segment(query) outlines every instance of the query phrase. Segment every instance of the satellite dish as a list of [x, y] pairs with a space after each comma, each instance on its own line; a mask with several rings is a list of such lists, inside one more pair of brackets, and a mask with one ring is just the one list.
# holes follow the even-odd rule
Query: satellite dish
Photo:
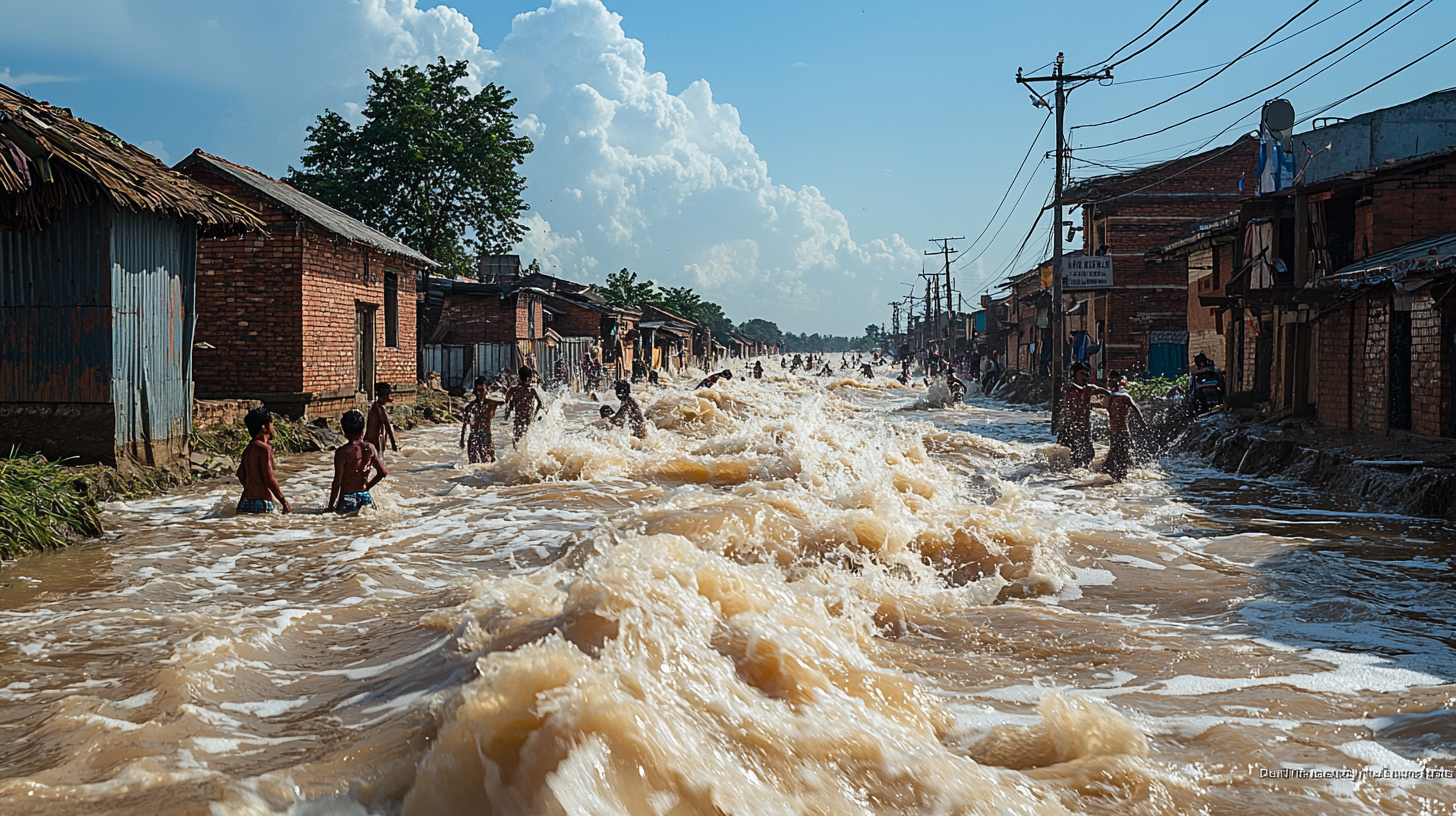
[[1266, 102], [1263, 107], [1262, 120], [1265, 127], [1273, 137], [1288, 149], [1296, 117], [1294, 106], [1286, 99], [1276, 99]]

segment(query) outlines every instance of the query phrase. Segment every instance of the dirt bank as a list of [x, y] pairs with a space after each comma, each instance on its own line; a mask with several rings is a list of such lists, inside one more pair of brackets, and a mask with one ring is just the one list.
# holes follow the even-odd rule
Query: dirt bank
[[1226, 410], [1193, 422], [1176, 441], [1172, 450], [1197, 456], [1217, 468], [1243, 475], [1294, 479], [1354, 500], [1361, 506], [1435, 517], [1456, 517], [1456, 440], [1434, 440], [1406, 435], [1387, 437], [1349, 434], [1294, 420], [1260, 423]]

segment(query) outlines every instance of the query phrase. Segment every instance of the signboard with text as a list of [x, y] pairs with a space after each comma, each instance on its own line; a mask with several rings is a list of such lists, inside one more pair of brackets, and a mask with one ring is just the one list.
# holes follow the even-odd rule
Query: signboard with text
[[1109, 256], [1068, 255], [1063, 257], [1063, 288], [1069, 290], [1107, 288], [1113, 286], [1113, 258]]

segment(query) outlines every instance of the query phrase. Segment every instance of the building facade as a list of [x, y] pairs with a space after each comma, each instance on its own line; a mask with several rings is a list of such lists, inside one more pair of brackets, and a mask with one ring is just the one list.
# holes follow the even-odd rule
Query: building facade
[[416, 330], [416, 281], [437, 264], [409, 247], [279, 181], [198, 150], [175, 166], [195, 181], [242, 203], [268, 225], [267, 235], [203, 238], [198, 245], [197, 397], [205, 399], [252, 399], [289, 416], [336, 416], [374, 397], [375, 382], [390, 382], [400, 403], [412, 401], [418, 378]]

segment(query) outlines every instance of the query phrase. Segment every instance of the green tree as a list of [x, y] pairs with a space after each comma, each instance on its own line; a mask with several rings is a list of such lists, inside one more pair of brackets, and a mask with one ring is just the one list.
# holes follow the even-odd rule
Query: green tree
[[868, 338], [872, 340], [878, 339], [880, 332], [880, 327], [874, 324], [870, 324], [865, 327], [864, 333], [864, 337]]
[[467, 76], [467, 62], [448, 63], [442, 56], [435, 64], [369, 71], [371, 82], [363, 112], [364, 124], [356, 128], [338, 114], [327, 109], [308, 130], [308, 150], [300, 161], [304, 169], [289, 168], [285, 182], [408, 244], [445, 266], [452, 273], [474, 276], [476, 257], [508, 252], [527, 231], [519, 216], [529, 208], [521, 197], [526, 182], [517, 169], [534, 147], [529, 139], [514, 132], [514, 99], [493, 82], [474, 95], [459, 83]]
[[658, 289], [654, 281], [638, 281], [636, 274], [624, 267], [619, 272], [610, 274], [600, 292], [607, 303], [614, 306], [639, 307], [646, 305], [658, 305], [662, 303], [662, 294]]
[[693, 320], [698, 320], [698, 312], [702, 309], [704, 302], [698, 294], [689, 288], [685, 287], [668, 287], [661, 290], [661, 306], [665, 309], [686, 318]]
[[751, 319], [739, 325], [738, 331], [746, 335], [770, 344], [779, 344], [785, 341], [785, 336], [774, 322], [761, 319]]

